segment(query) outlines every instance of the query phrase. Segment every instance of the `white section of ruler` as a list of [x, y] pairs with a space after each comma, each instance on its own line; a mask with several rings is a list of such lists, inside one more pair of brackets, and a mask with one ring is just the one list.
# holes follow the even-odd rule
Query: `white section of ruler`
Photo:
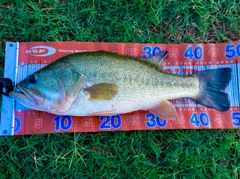
[[[0, 131], [0, 136], [14, 135], [14, 100], [10, 98], [3, 95], [2, 96], [2, 108], [1, 112]], [[4, 78], [10, 78], [13, 82], [15, 87], [16, 80], [17, 68], [18, 59], [18, 55], [19, 43], [17, 42], [7, 42], [6, 45], [6, 50], [5, 55], [6, 53], [5, 59], [4, 74]]]

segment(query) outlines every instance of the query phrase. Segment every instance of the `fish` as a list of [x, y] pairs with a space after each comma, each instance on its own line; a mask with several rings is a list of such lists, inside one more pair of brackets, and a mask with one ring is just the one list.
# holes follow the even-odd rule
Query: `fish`
[[190, 76], [181, 76], [164, 72], [164, 66], [169, 55], [167, 49], [154, 56], [146, 58], [141, 58], [118, 55], [114, 53], [102, 51], [76, 53], [68, 55], [57, 60], [28, 76], [16, 85], [20, 91], [12, 90], [9, 94], [10, 97], [27, 107], [36, 110], [44, 111], [58, 115], [85, 116], [109, 116], [142, 110], [150, 112], [162, 119], [173, 120], [177, 119], [178, 115], [177, 110], [169, 100], [186, 97], [193, 98], [196, 102], [208, 107], [221, 111], [227, 111], [230, 107], [229, 97], [225, 90], [231, 79], [231, 68], [223, 68], [200, 71]]

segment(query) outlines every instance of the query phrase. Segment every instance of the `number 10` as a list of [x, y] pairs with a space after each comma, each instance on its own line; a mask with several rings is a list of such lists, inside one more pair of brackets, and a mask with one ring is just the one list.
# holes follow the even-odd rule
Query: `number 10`
[[53, 120], [55, 123], [55, 130], [58, 131], [61, 129], [67, 131], [65, 130], [69, 130], [72, 126], [72, 119], [71, 117], [66, 115], [67, 116], [61, 116], [63, 117], [59, 116], [56, 116]]

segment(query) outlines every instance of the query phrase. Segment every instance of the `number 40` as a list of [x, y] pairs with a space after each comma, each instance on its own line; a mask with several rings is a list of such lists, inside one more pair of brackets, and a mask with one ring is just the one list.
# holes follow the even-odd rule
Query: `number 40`
[[192, 46], [189, 46], [185, 52], [184, 54], [184, 58], [189, 58], [187, 59], [192, 60], [194, 58], [197, 60], [201, 60], [203, 56], [203, 51], [202, 47], [198, 46], [197, 45], [194, 49]]
[[200, 124], [205, 127], [208, 127], [210, 124], [210, 122], [208, 114], [204, 112], [200, 113], [199, 117], [198, 114], [195, 112], [194, 112], [191, 117], [190, 119], [190, 123], [196, 125], [198, 128], [200, 125]]

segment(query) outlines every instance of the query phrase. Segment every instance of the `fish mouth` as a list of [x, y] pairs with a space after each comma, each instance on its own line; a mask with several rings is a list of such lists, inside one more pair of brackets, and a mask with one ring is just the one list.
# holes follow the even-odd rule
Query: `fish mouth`
[[[42, 95], [38, 95], [34, 93], [30, 90], [26, 90], [18, 84], [17, 87], [20, 91], [21, 89], [21, 92], [18, 92], [25, 96], [28, 100], [38, 106], [38, 105], [42, 104], [43, 100], [43, 96]], [[36, 92], [38, 91], [34, 90], [32, 91]]]

